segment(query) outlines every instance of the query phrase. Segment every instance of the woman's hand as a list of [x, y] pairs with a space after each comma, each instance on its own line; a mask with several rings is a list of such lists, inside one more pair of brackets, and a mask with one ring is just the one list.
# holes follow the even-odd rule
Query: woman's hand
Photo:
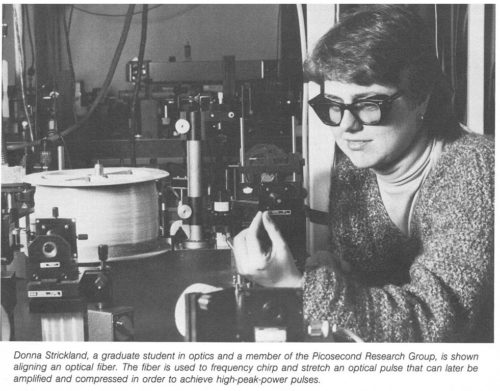
[[[288, 246], [282, 237], [278, 229], [270, 217], [268, 212], [258, 212], [249, 227], [238, 234], [234, 240], [234, 253], [238, 272], [256, 283], [265, 287], [289, 287], [298, 288], [302, 287], [302, 277], [295, 265], [294, 259]], [[263, 229], [266, 231], [270, 239], [272, 245], [266, 250], [259, 239], [259, 230]]]

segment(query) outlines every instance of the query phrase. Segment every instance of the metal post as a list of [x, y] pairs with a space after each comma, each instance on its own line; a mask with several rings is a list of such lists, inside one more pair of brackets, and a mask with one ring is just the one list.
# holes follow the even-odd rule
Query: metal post
[[[240, 119], [240, 166], [242, 169], [245, 165], [245, 128], [244, 119], [242, 116]], [[245, 183], [245, 177], [243, 173], [241, 175], [241, 183]]]
[[59, 171], [64, 170], [65, 164], [65, 157], [64, 148], [63, 146], [59, 146], [57, 147], [58, 165], [58, 169]]
[[202, 173], [203, 172], [201, 130], [200, 121], [201, 113], [198, 111], [191, 111], [189, 118], [191, 127], [188, 139], [186, 143], [187, 151], [188, 196], [188, 201], [192, 209], [192, 214], [189, 220], [190, 232], [190, 236], [188, 240], [184, 242], [184, 247], [188, 249], [196, 249], [208, 247], [208, 243], [205, 241], [203, 229], [203, 186]]
[[[292, 154], [295, 155], [296, 153], [297, 146], [296, 143], [296, 125], [295, 116], [292, 115], [291, 118], [291, 127], [292, 147]], [[297, 181], [297, 175], [295, 171], [294, 171], [292, 175], [292, 179], [294, 183], [295, 182]]]

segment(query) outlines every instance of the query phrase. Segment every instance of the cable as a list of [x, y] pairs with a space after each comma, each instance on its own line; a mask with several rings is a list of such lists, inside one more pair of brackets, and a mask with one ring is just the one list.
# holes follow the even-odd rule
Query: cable
[[435, 34], [435, 46], [436, 56], [438, 59], [439, 61], [439, 52], [438, 33], [438, 13], [437, 4], [435, 4], [434, 6], [434, 10]]
[[454, 92], [452, 96], [452, 105], [455, 109], [456, 101], [457, 82], [456, 67], [456, 55], [457, 41], [456, 30], [457, 22], [454, 5], [450, 5], [450, 42], [450, 77], [452, 85], [452, 89]]
[[364, 340], [352, 331], [348, 329], [341, 327], [335, 324], [332, 327], [332, 331], [334, 334], [337, 333], [343, 333], [353, 340], [355, 342], [360, 343], [364, 343]]
[[[71, 83], [71, 95], [74, 99], [75, 95], [75, 91], [76, 87], [75, 88], [76, 79], [72, 57], [70, 42], [69, 30], [68, 23], [66, 19], [66, 15], [64, 15], [63, 18], [64, 27], [64, 31], [66, 43], [66, 47], [68, 60], [68, 64], [70, 69]], [[72, 109], [75, 123], [77, 119], [74, 105], [72, 105]]]
[[281, 52], [281, 34], [282, 12], [282, 6], [284, 5], [278, 5], [278, 11], [277, 30], [276, 51], [277, 66], [277, 70], [278, 80], [280, 79], [281, 67]]
[[68, 32], [70, 31], [71, 27], [72, 19], [75, 6], [73, 5], [71, 5], [69, 13], [68, 28]]
[[[191, 5], [186, 8], [168, 16], [167, 18], [163, 19], [162, 18], [162, 22], [169, 20], [182, 15], [200, 6], [202, 4], [194, 4], [196, 5]], [[77, 10], [91, 15], [108, 17], [121, 17], [125, 15], [117, 14], [113, 14], [97, 13], [89, 11], [73, 6]], [[166, 4], [161, 4], [163, 5], [159, 5], [151, 7], [148, 9], [151, 10], [160, 7]], [[134, 14], [138, 14], [142, 12], [141, 10], [140, 12]]]
[[25, 9], [24, 11], [26, 15], [26, 24], [29, 40], [31, 52], [31, 64], [30, 68], [34, 70], [35, 56], [34, 47], [32, 31], [31, 30], [31, 24], [29, 14], [29, 10], [28, 5], [24, 5]]
[[[55, 46], [57, 50], [55, 54], [54, 53], [55, 58], [54, 61], [57, 62], [58, 68], [54, 67], [54, 71], [53, 78], [55, 80], [57, 80], [56, 74], [56, 69], [61, 70], [64, 68], [63, 67], [62, 45], [58, 44], [57, 45], [53, 45]], [[58, 19], [57, 23], [54, 23], [54, 35], [53, 37], [54, 41], [52, 42], [60, 42], [61, 36], [62, 36], [61, 31], [61, 26]], [[55, 89], [57, 92], [57, 88], [58, 88], [56, 83], [53, 83], [56, 85]], [[59, 19], [60, 15], [58, 18]]]
[[[111, 14], [95, 12], [86, 10], [73, 5], [72, 7], [77, 10], [84, 13], [96, 16], [113, 17], [123, 17], [127, 15], [125, 14]], [[164, 5], [162, 4], [158, 5], [155, 5], [148, 9], [152, 10], [160, 7]], [[139, 11], [134, 13], [134, 15], [140, 14], [144, 12], [144, 9], [143, 11]]]
[[[138, 68], [139, 72], [135, 86], [132, 104], [132, 111], [135, 113], [136, 106], [142, 79], [141, 74], [142, 76], [142, 67], [144, 62], [144, 58], [145, 48], [147, 37], [147, 27], [148, 9], [148, 5], [143, 5], [142, 17], [140, 42], [138, 60]], [[138, 129], [134, 128], [134, 130], [135, 131]]]
[[[64, 32], [66, 43], [66, 47], [71, 79], [71, 88], [70, 93], [73, 101], [75, 97], [76, 79], [75, 73], [70, 44], [69, 23], [66, 19], [66, 14], [63, 15]], [[63, 136], [61, 134], [60, 138], [64, 147], [64, 151], [68, 165], [71, 170], [72, 166], [69, 148], [67, 146]], [[72, 108], [73, 116], [73, 120], [75, 124], [77, 121], [77, 117], [74, 102]]]
[[22, 35], [22, 23], [23, 19], [22, 12], [22, 6], [19, 4], [14, 4], [13, 7], [14, 31], [15, 40], [14, 44], [15, 48], [16, 60], [16, 73], [18, 77], [20, 85], [20, 88], [23, 105], [24, 110], [30, 133], [31, 140], [34, 140], [34, 135], [29, 113], [27, 107], [25, 90], [24, 81], [24, 51]]
[[[308, 82], [304, 81], [303, 83], [302, 108], [302, 154], [307, 166], [304, 169], [303, 181], [307, 187], [309, 184], [309, 167], [307, 162], [309, 161], [309, 143], [308, 114], [308, 103], [309, 89]], [[302, 61], [303, 64], [307, 58], [307, 36], [304, 11], [301, 4], [297, 4], [297, 15], [299, 27], [300, 42]], [[310, 205], [310, 195], [305, 198], [306, 205]]]
[[[83, 119], [79, 122], [69, 127], [59, 134], [52, 135], [47, 138], [50, 141], [56, 141], [59, 137], [67, 135], [81, 128], [88, 120], [106, 95], [108, 91], [119, 60], [128, 35], [133, 15], [134, 5], [129, 5], [127, 16], [125, 20], [121, 36], [112, 61], [109, 71], [98, 95], [96, 99], [92, 104], [89, 110]], [[37, 140], [30, 143], [25, 143], [8, 146], [8, 150], [17, 150], [36, 145], [40, 145], [42, 140]]]
[[[25, 28], [26, 22], [25, 24], [26, 17], [25, 10], [25, 6], [23, 5], [21, 6], [22, 22], [22, 47], [25, 48], [26, 46], [26, 41], [25, 43], [26, 37], [26, 33]], [[26, 52], [23, 48], [22, 55], [23, 53], [23, 78], [26, 79]]]
[[144, 56], [147, 37], [148, 5], [143, 5], [140, 43], [138, 61], [138, 74], [134, 90], [134, 95], [133, 95], [131, 111], [132, 111], [131, 115], [133, 123], [131, 135], [131, 141], [132, 145], [131, 152], [132, 152], [131, 161], [132, 166], [135, 167], [136, 165], [136, 154], [135, 135], [138, 134], [138, 125], [137, 102], [139, 94], [141, 84], [142, 74], [142, 69], [144, 61]]

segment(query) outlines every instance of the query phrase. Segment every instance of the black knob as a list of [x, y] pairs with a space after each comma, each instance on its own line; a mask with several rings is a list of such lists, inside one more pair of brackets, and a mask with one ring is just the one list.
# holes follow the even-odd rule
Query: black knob
[[268, 301], [263, 304], [262, 309], [263, 314], [269, 321], [281, 323], [284, 319], [285, 316], [283, 310], [277, 302], [272, 301]]
[[58, 207], [53, 207], [52, 210], [52, 215], [54, 218], [58, 218], [59, 214]]
[[107, 260], [108, 258], [108, 246], [106, 245], [99, 245], [98, 248], [98, 254], [99, 260], [103, 262]]

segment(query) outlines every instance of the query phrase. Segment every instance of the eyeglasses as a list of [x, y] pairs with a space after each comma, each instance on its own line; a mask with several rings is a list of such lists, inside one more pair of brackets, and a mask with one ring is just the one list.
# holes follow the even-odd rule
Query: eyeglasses
[[314, 110], [323, 123], [330, 126], [339, 126], [343, 118], [345, 110], [349, 110], [363, 125], [378, 125], [386, 116], [391, 107], [392, 102], [393, 102], [402, 95], [402, 92], [396, 92], [396, 93], [384, 99], [365, 99], [354, 102], [350, 104], [344, 104], [333, 100], [322, 93], [309, 101], [309, 104]]

